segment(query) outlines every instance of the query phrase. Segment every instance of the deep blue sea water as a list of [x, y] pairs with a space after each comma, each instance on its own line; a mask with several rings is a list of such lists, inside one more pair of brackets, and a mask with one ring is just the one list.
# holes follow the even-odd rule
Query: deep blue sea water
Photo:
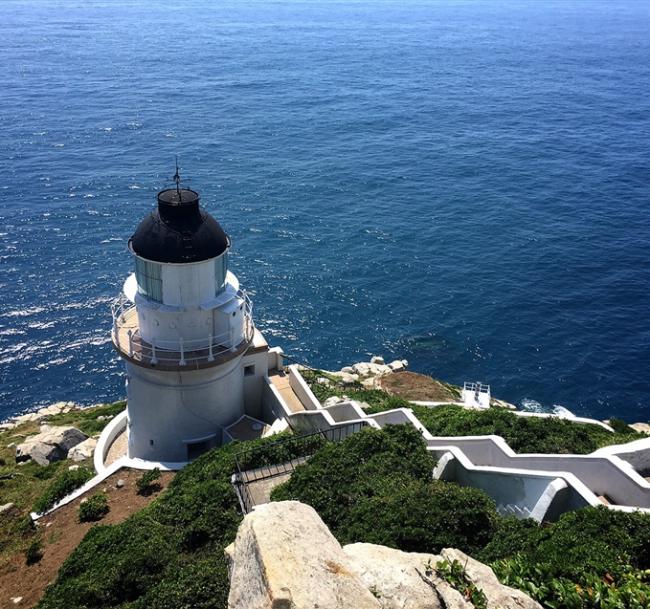
[[378, 354], [409, 359], [411, 368], [454, 382], [482, 379], [499, 397], [549, 410], [558, 403], [581, 415], [617, 415], [631, 421], [650, 419], [650, 2], [628, 0], [343, 1], [5, 0], [0, 3], [2, 84], [0, 90], [0, 417], [60, 399], [90, 403], [124, 396], [122, 368], [109, 343], [110, 304], [132, 266], [125, 242], [173, 173], [174, 154], [179, 154], [182, 174], [233, 238], [232, 267], [253, 296], [257, 326], [295, 358], [330, 369]]

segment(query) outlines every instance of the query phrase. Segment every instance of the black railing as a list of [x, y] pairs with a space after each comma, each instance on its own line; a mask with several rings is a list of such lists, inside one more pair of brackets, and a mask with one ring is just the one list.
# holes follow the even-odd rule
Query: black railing
[[302, 464], [322, 446], [327, 442], [339, 442], [369, 425], [365, 422], [360, 421], [324, 430], [320, 430], [300, 436], [291, 436], [250, 448], [244, 449], [235, 455], [236, 472], [233, 476], [232, 481], [239, 497], [242, 510], [245, 514], [249, 513], [255, 505], [249, 486], [253, 483], [292, 473], [298, 465]]

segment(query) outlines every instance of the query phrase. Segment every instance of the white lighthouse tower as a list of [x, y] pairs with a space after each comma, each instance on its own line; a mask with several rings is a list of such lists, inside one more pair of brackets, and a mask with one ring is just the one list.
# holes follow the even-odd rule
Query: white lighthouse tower
[[246, 414], [259, 414], [259, 390], [255, 385], [267, 372], [263, 364], [255, 368], [255, 357], [264, 364], [268, 345], [254, 328], [251, 302], [228, 266], [229, 238], [215, 219], [199, 206], [199, 193], [179, 186], [159, 192], [157, 208], [142, 221], [129, 241], [129, 248], [135, 259], [135, 273], [126, 280], [121, 300], [114, 309], [113, 344], [127, 364], [128, 456], [150, 461], [187, 462], [208, 449], [221, 444], [223, 430]]

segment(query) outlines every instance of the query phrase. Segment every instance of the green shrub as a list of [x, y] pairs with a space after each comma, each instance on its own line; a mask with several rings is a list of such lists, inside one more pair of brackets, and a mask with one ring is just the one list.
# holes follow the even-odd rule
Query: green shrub
[[229, 588], [228, 571], [225, 559], [221, 554], [204, 558], [196, 562], [185, 564], [150, 589], [138, 602], [133, 605], [134, 609], [193, 609], [197, 607], [223, 608], [227, 607]]
[[86, 522], [97, 521], [104, 517], [109, 511], [107, 496], [104, 494], [99, 493], [92, 496], [81, 503], [79, 507], [79, 522]]
[[43, 556], [43, 547], [42, 540], [39, 538], [33, 541], [27, 548], [25, 552], [26, 565], [31, 565], [36, 563], [40, 561]]
[[[520, 417], [505, 409], [493, 408], [482, 410], [469, 410], [458, 406], [450, 405], [433, 408], [411, 405], [413, 412], [430, 433], [435, 436], [487, 435], [493, 434], [503, 437], [513, 450], [519, 453], [540, 453], [587, 454], [603, 446], [631, 441], [643, 437], [632, 430], [624, 433], [612, 433], [597, 425], [573, 423], [567, 419]], [[371, 411], [377, 411], [383, 408], [372, 407]]]
[[430, 408], [416, 405], [378, 389], [367, 389], [358, 383], [343, 387], [337, 384], [337, 377], [329, 377], [333, 384], [316, 383], [317, 378], [328, 375], [321, 371], [303, 370], [302, 374], [316, 396], [321, 402], [329, 397], [345, 395], [352, 399], [368, 403], [370, 407], [367, 412], [374, 413], [397, 408], [411, 408], [420, 421], [433, 436], [494, 435], [502, 436], [517, 453], [536, 453], [587, 454], [604, 446], [627, 442], [645, 437], [638, 433], [621, 421], [614, 419], [610, 421], [615, 433], [593, 424], [580, 424], [558, 418], [537, 418], [519, 417], [506, 409], [497, 407], [481, 410], [470, 410], [453, 405]]
[[160, 489], [160, 485], [159, 480], [161, 476], [160, 468], [156, 468], [146, 471], [136, 482], [137, 492], [141, 495], [149, 495]]
[[547, 607], [635, 609], [647, 606], [650, 595], [646, 572], [650, 565], [650, 516], [643, 513], [623, 513], [601, 507], [583, 509], [564, 514], [557, 523], [542, 527], [535, 527], [523, 521], [502, 521], [493, 539], [477, 557], [482, 560], [490, 562], [502, 582], [523, 590]]
[[636, 434], [635, 430], [629, 426], [626, 422], [618, 418], [613, 417], [609, 419], [609, 424], [616, 433], [623, 434]]
[[365, 542], [386, 545], [407, 551], [432, 552], [451, 546], [470, 551], [483, 547], [491, 538], [497, 517], [494, 503], [481, 491], [431, 479], [434, 460], [427, 451], [419, 432], [409, 425], [387, 426], [384, 430], [366, 429], [337, 444], [329, 444], [320, 450], [305, 464], [297, 468], [288, 482], [272, 491], [272, 500], [296, 499], [313, 506], [341, 543]]
[[33, 510], [38, 513], [42, 513], [51, 507], [60, 500], [87, 482], [94, 474], [89, 468], [81, 467], [76, 470], [67, 470], [56, 476], [43, 493], [34, 503]]
[[[231, 476], [235, 470], [235, 455], [242, 450], [243, 444], [235, 442], [226, 446], [208, 451], [176, 474], [166, 491], [148, 506], [119, 525], [95, 525], [64, 563], [54, 584], [48, 588], [38, 607], [42, 609], [81, 609], [117, 607], [121, 609], [163, 609], [170, 607], [201, 609], [225, 608], [229, 586], [227, 570], [223, 556], [224, 548], [233, 541], [242, 518], [237, 497], [230, 483]], [[271, 459], [270, 455], [297, 455], [302, 452], [299, 446], [280, 448], [273, 444], [275, 439], [246, 443], [246, 447], [257, 446], [263, 449], [250, 455], [251, 464]]]

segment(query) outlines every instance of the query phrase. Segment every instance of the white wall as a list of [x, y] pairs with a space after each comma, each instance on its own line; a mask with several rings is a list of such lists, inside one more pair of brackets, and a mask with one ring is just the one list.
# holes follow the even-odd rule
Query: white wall
[[[242, 369], [244, 393], [245, 410], [248, 415], [261, 420], [271, 423], [274, 419], [265, 419], [262, 405], [263, 399], [263, 390], [267, 373], [268, 363], [268, 351], [261, 351], [261, 352], [245, 355], [242, 360]], [[249, 366], [254, 366], [254, 375], [246, 375], [244, 371]]]
[[215, 259], [185, 264], [162, 264], [162, 273], [163, 303], [167, 305], [190, 307], [194, 307], [215, 296], [217, 289], [215, 278]]
[[129, 434], [128, 457], [155, 461], [183, 462], [187, 460], [187, 441], [216, 434], [216, 443], [220, 442], [222, 428], [228, 426], [244, 414], [243, 372], [240, 357], [217, 367], [184, 372], [166, 372], [147, 369], [127, 362], [128, 429]]
[[303, 405], [306, 410], [312, 410], [319, 409], [321, 405], [300, 373], [296, 365], [291, 365], [289, 368], [289, 383], [294, 392]]

